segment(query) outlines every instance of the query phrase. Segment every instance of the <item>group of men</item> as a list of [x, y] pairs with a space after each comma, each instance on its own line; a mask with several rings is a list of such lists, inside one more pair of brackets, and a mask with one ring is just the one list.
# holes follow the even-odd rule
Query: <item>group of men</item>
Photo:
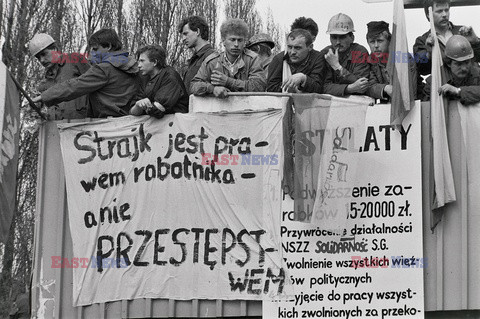
[[[388, 61], [396, 56], [389, 56], [389, 46], [392, 35], [389, 29], [389, 24], [383, 21], [373, 21], [367, 24], [367, 41], [371, 52], [355, 41], [353, 20], [345, 14], [339, 13], [330, 19], [327, 30], [331, 44], [318, 52], [312, 45], [318, 34], [318, 27], [313, 19], [302, 17], [295, 20], [287, 37], [285, 51], [273, 56], [271, 51], [276, 45], [267, 34], [256, 34], [248, 40], [248, 26], [242, 19], [228, 19], [219, 27], [224, 51], [215, 51], [209, 41], [209, 30], [207, 22], [202, 17], [192, 16], [183, 20], [178, 27], [184, 43], [193, 52], [183, 76], [166, 64], [166, 50], [159, 45], [148, 45], [139, 49], [135, 59], [122, 49], [122, 43], [113, 29], [103, 29], [96, 32], [87, 40], [90, 50], [90, 63], [59, 52], [59, 47], [48, 34], [37, 34], [29, 43], [31, 54], [35, 56], [46, 69], [45, 80], [38, 89], [43, 93], [34, 98], [34, 102], [43, 102], [48, 106], [54, 106], [53, 119], [134, 115], [148, 114], [160, 118], [167, 113], [188, 112], [188, 95], [213, 95], [219, 98], [226, 98], [229, 92], [277, 92], [329, 94], [340, 97], [354, 94], [367, 95], [377, 99], [388, 101], [393, 93], [392, 79], [387, 69]], [[450, 0], [425, 0], [425, 12], [429, 20], [428, 8], [431, 7], [439, 45], [447, 70], [447, 80], [438, 92], [467, 104], [480, 102], [480, 73], [477, 68], [480, 57], [480, 41], [471, 27], [455, 26], [449, 20]], [[433, 37], [429, 31], [416, 39], [412, 56], [393, 63], [408, 63], [414, 93], [417, 98], [428, 100], [431, 94], [429, 77], [424, 84], [422, 76], [428, 76], [431, 72], [432, 49], [434, 45]]]
[[179, 74], [171, 67], [166, 65], [166, 52], [161, 46], [155, 45], [144, 46], [137, 51], [136, 58], [131, 57], [127, 51], [123, 50], [121, 41], [114, 29], [102, 29], [92, 34], [88, 41], [90, 49], [89, 62], [83, 54], [66, 54], [59, 51], [59, 47], [52, 37], [45, 33], [36, 34], [29, 43], [30, 53], [37, 58], [46, 70], [45, 79], [39, 86], [41, 94], [33, 98], [33, 102], [42, 102], [52, 110], [49, 114], [49, 118], [54, 120], [67, 119], [116, 117], [130, 114], [135, 115], [147, 114], [160, 118], [165, 114], [180, 112], [188, 112], [188, 95], [183, 81]]

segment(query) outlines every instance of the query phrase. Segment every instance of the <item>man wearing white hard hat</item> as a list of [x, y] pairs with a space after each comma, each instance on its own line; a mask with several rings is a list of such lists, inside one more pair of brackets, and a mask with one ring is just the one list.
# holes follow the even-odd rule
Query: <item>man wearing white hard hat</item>
[[339, 96], [343, 96], [353, 94], [364, 94], [370, 85], [368, 81], [370, 69], [369, 65], [365, 58], [369, 55], [367, 49], [361, 45], [354, 42], [355, 38], [353, 32], [355, 32], [352, 19], [347, 14], [339, 13], [331, 18], [329, 22], [327, 32], [330, 36], [331, 46], [324, 48], [321, 52], [324, 56], [327, 63], [325, 78], [324, 93]]
[[98, 118], [117, 117], [128, 115], [135, 97], [139, 89], [138, 68], [137, 61], [129, 55], [128, 51], [122, 50], [122, 42], [114, 29], [104, 28], [93, 33], [88, 40], [90, 51], [89, 58], [93, 65], [81, 76], [56, 84], [32, 99], [34, 103], [42, 102], [49, 106], [62, 102], [71, 100], [86, 95], [89, 102], [87, 113], [88, 117]]
[[[443, 85], [439, 88], [438, 93], [445, 96], [450, 99], [460, 100], [461, 103], [465, 105], [474, 104], [480, 102], [480, 74], [478, 65], [474, 61], [474, 52], [470, 43], [466, 38], [460, 35], [452, 35], [446, 43], [445, 48], [445, 63], [447, 72], [447, 83]], [[426, 99], [430, 100], [431, 88], [431, 76], [426, 80], [425, 93]]]
[[[45, 79], [39, 84], [38, 89], [41, 93], [45, 91], [56, 84], [78, 77], [86, 72], [90, 66], [86, 58], [80, 54], [66, 54], [59, 51], [59, 47], [55, 41], [50, 35], [43, 33], [38, 33], [29, 41], [29, 50], [32, 56], [36, 57], [45, 69]], [[81, 119], [86, 117], [87, 113], [87, 101], [86, 97], [80, 97], [73, 100], [59, 103], [49, 108], [48, 115], [49, 119], [53, 120], [72, 119]]]

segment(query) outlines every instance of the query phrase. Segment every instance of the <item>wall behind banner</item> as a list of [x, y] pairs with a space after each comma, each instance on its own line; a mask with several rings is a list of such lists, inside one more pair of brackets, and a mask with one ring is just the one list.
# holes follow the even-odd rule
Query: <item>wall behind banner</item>
[[[43, 125], [40, 136], [37, 202], [37, 212], [35, 230], [35, 255], [32, 294], [32, 316], [39, 318], [107, 318], [148, 317], [236, 317], [262, 316], [262, 302], [207, 300], [182, 301], [163, 299], [143, 299], [119, 301], [76, 308], [72, 307], [72, 268], [52, 268], [51, 256], [72, 257], [72, 243], [69, 229], [63, 166], [61, 158], [59, 138], [56, 122], [48, 122]], [[473, 309], [479, 309], [479, 261], [471, 253], [472, 248], [480, 252], [480, 247], [470, 247], [472, 237], [479, 238], [480, 219], [472, 219], [462, 202], [450, 206], [445, 213], [442, 221], [435, 229], [433, 233], [430, 229], [429, 180], [430, 182], [429, 104], [422, 103], [422, 150], [423, 178], [424, 257], [428, 257], [428, 266], [425, 270], [425, 302], [426, 318], [474, 317], [479, 313]], [[457, 164], [462, 153], [461, 146], [461, 135], [458, 113], [449, 113], [451, 145], [458, 147], [451, 149], [452, 163]], [[454, 166], [458, 198], [465, 198], [467, 194], [462, 194], [460, 179], [465, 177], [462, 167]], [[239, 96], [229, 99], [248, 105], [245, 101], [248, 97]]]

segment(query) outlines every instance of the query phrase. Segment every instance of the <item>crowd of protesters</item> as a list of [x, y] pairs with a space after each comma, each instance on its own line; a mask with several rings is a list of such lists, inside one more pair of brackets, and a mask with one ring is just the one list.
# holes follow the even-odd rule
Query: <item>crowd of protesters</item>
[[[248, 25], [242, 19], [228, 19], [222, 23], [220, 30], [223, 50], [217, 52], [209, 42], [209, 29], [206, 20], [199, 16], [186, 17], [177, 28], [185, 44], [193, 53], [184, 74], [180, 75], [175, 69], [167, 65], [167, 52], [160, 45], [149, 45], [139, 48], [134, 57], [124, 50], [119, 37], [113, 29], [102, 29], [92, 34], [88, 40], [89, 53], [87, 62], [84, 55], [59, 55], [59, 44], [46, 33], [36, 34], [29, 43], [30, 52], [45, 67], [45, 78], [38, 87], [41, 94], [33, 99], [36, 103], [41, 102], [49, 108], [49, 118], [55, 120], [91, 117], [97, 118], [147, 114], [159, 118], [167, 114], [188, 112], [189, 95], [212, 95], [219, 98], [226, 98], [230, 92], [275, 92], [328, 94], [341, 97], [354, 94], [365, 95], [388, 103], [393, 93], [393, 80], [387, 66], [395, 56], [389, 56], [389, 45], [393, 37], [388, 23], [381, 21], [372, 21], [367, 24], [367, 42], [370, 50], [355, 42], [355, 28], [353, 20], [347, 14], [339, 13], [330, 19], [327, 29], [331, 44], [318, 52], [312, 46], [318, 34], [318, 26], [312, 18], [299, 17], [294, 21], [286, 38], [286, 50], [273, 56], [272, 50], [277, 46], [268, 34], [262, 33], [248, 37]], [[450, 0], [425, 0], [425, 14], [429, 20], [428, 7], [432, 8], [433, 20], [441, 53], [446, 67], [446, 79], [437, 93], [466, 104], [480, 102], [480, 40], [471, 27], [454, 25], [450, 21]], [[431, 92], [430, 80], [432, 51], [435, 42], [432, 33], [428, 31], [416, 39], [412, 55], [396, 63], [407, 63], [414, 96], [418, 99], [429, 100]]]

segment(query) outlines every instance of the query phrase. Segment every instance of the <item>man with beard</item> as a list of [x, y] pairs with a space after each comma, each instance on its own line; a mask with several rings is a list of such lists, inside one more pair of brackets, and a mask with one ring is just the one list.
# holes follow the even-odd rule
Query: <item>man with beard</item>
[[325, 78], [324, 93], [342, 97], [346, 95], [355, 94], [364, 94], [370, 85], [368, 80], [370, 69], [369, 64], [365, 61], [364, 57], [368, 56], [368, 52], [366, 48], [354, 42], [354, 25], [352, 20], [347, 14], [339, 13], [331, 18], [329, 22], [327, 32], [330, 36], [331, 46], [324, 48], [321, 52], [327, 61]]
[[191, 16], [184, 19], [178, 26], [178, 30], [182, 35], [183, 44], [189, 49], [193, 50], [193, 54], [189, 61], [188, 67], [183, 75], [183, 80], [188, 93], [189, 93], [191, 81], [197, 73], [204, 59], [215, 51], [208, 41], [209, 39], [209, 30], [208, 25], [204, 18], [197, 16]]
[[[34, 34], [34, 36], [29, 43], [29, 50], [32, 56], [35, 56], [45, 69], [45, 79], [39, 84], [38, 88], [39, 92], [43, 92], [56, 84], [64, 82], [73, 78], [76, 78], [85, 73], [90, 67], [84, 54], [67, 54], [59, 51], [59, 46], [50, 35], [43, 33]], [[85, 96], [68, 101], [60, 102], [48, 109], [48, 118], [52, 120], [73, 119], [81, 119], [87, 117], [87, 100]]]
[[[458, 35], [453, 35], [447, 42], [445, 48], [445, 62], [447, 73], [447, 83], [443, 85], [439, 88], [438, 93], [445, 96], [449, 99], [454, 99], [458, 100], [465, 105], [474, 104], [480, 102], [480, 74], [478, 64], [474, 62], [474, 53], [470, 43], [465, 37]], [[428, 77], [425, 89], [425, 96], [429, 101], [431, 92], [431, 77]]]

